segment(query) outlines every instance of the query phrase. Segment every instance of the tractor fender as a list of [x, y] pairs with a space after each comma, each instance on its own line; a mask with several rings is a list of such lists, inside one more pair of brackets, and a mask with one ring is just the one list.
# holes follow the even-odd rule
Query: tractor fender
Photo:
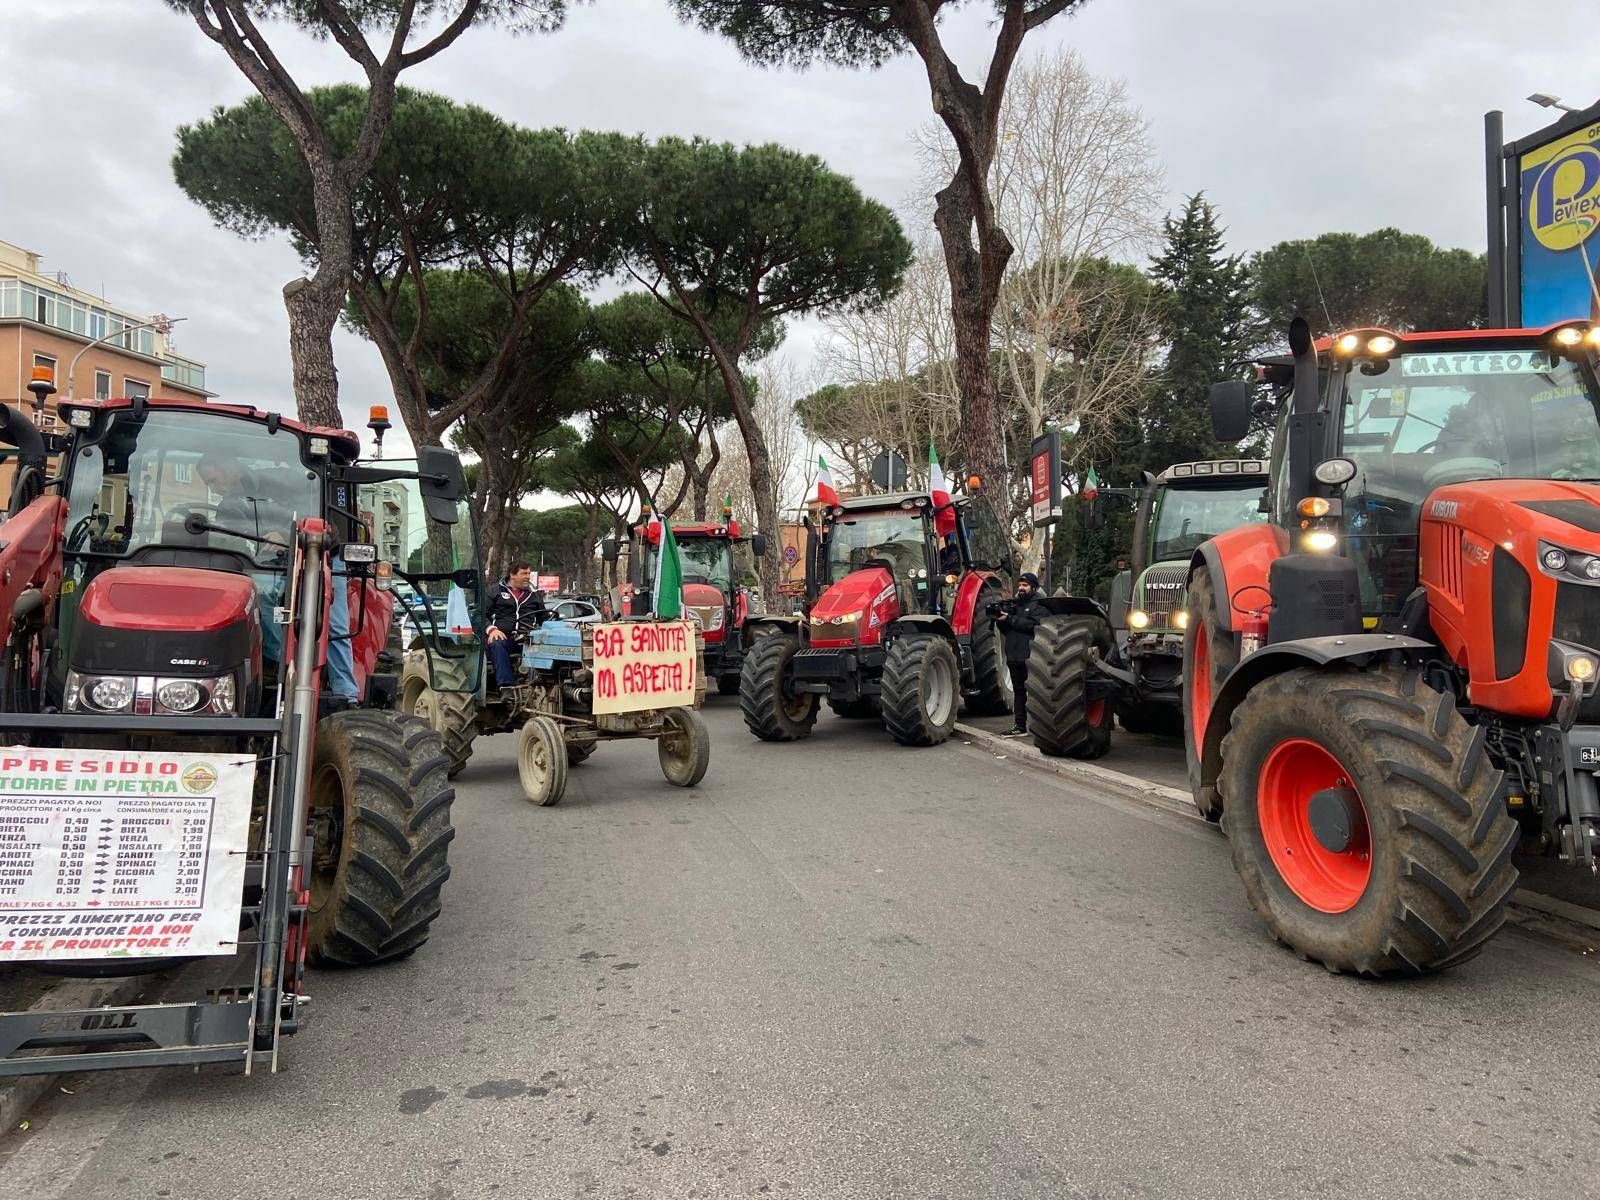
[[914, 632], [935, 633], [948, 639], [954, 647], [956, 640], [954, 629], [949, 620], [939, 614], [915, 613], [902, 616], [887, 624], [885, 631], [886, 638], [890, 639]]
[[1262, 607], [1266, 596], [1261, 593], [1244, 593], [1245, 588], [1258, 587], [1266, 591], [1271, 563], [1288, 551], [1288, 537], [1286, 532], [1271, 524], [1256, 524], [1236, 528], [1204, 542], [1191, 558], [1189, 575], [1202, 567], [1209, 570], [1217, 597], [1228, 597], [1228, 604], [1219, 608], [1218, 617], [1225, 630], [1233, 632], [1240, 628], [1239, 623], [1250, 610]]
[[740, 643], [743, 650], [747, 651], [758, 641], [765, 637], [777, 634], [789, 636], [798, 640], [801, 635], [802, 617], [779, 614], [762, 614], [749, 616], [740, 630]]
[[1004, 584], [1000, 577], [993, 571], [970, 571], [960, 582], [951, 603], [951, 622], [955, 633], [961, 636], [969, 636], [972, 632], [979, 604], [987, 602], [982, 598], [987, 591], [1003, 592]]
[[1243, 658], [1225, 680], [1214, 701], [1206, 729], [1201, 767], [1202, 785], [1214, 785], [1222, 770], [1221, 744], [1230, 727], [1232, 714], [1253, 686], [1267, 678], [1297, 667], [1319, 667], [1348, 662], [1363, 668], [1377, 656], [1399, 655], [1403, 657], [1437, 651], [1436, 643], [1408, 636], [1379, 633], [1367, 633], [1296, 639], [1268, 645]]
[[1092, 599], [1084, 597], [1039, 596], [1039, 603], [1053, 616], [1086, 616], [1097, 617], [1110, 624], [1110, 618], [1106, 607]]

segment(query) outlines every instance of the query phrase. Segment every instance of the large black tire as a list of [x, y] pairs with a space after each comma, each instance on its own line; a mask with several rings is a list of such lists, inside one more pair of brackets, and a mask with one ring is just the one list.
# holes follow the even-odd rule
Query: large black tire
[[1183, 732], [1188, 780], [1195, 807], [1208, 822], [1219, 822], [1223, 811], [1223, 801], [1215, 785], [1202, 786], [1200, 753], [1211, 702], [1240, 658], [1238, 636], [1223, 628], [1215, 587], [1208, 568], [1199, 568], [1191, 577], [1187, 592], [1189, 623], [1185, 632], [1183, 654]]
[[439, 735], [415, 718], [387, 711], [349, 710], [332, 714], [317, 725], [310, 803], [318, 835], [312, 866], [307, 952], [312, 962], [357, 967], [409, 956], [427, 940], [431, 925], [441, 911], [441, 890], [450, 873], [446, 851], [455, 834], [450, 818], [454, 792], [447, 780], [448, 761]]
[[667, 730], [657, 739], [658, 759], [664, 778], [675, 786], [693, 787], [702, 780], [710, 764], [710, 734], [700, 714], [691, 708], [680, 707], [667, 710], [662, 717]]
[[1064, 616], [1047, 618], [1037, 626], [1032, 639], [1028, 671], [1027, 698], [1028, 730], [1038, 748], [1047, 755], [1087, 759], [1100, 758], [1110, 750], [1114, 717], [1113, 704], [1108, 700], [1089, 701], [1087, 691], [1092, 649], [1108, 656], [1113, 641], [1108, 623], [1095, 616]]
[[976, 716], [1001, 715], [1013, 712], [1013, 697], [1011, 679], [1004, 653], [1003, 634], [998, 624], [983, 611], [984, 598], [995, 595], [991, 592], [981, 597], [973, 625], [970, 645], [973, 659], [973, 686], [963, 694], [967, 711]]
[[400, 688], [400, 707], [403, 712], [420, 717], [441, 735], [450, 764], [448, 775], [453, 779], [463, 770], [471, 756], [477, 732], [477, 706], [473, 659], [431, 655], [431, 674], [428, 655], [419, 642], [407, 656]]
[[598, 747], [598, 739], [588, 739], [578, 741], [568, 740], [566, 744], [567, 760], [570, 767], [578, 766], [594, 754]]
[[[1486, 759], [1483, 729], [1467, 724], [1451, 697], [1431, 689], [1415, 671], [1387, 667], [1365, 671], [1348, 668], [1300, 668], [1258, 683], [1234, 711], [1223, 747], [1224, 826], [1246, 894], [1277, 940], [1334, 971], [1367, 975], [1418, 974], [1452, 966], [1473, 957], [1501, 926], [1518, 876], [1511, 859], [1521, 833], [1499, 799], [1501, 775]], [[1336, 854], [1313, 834], [1306, 814], [1312, 797], [1348, 785], [1358, 794], [1347, 846]]]
[[786, 693], [791, 661], [800, 648], [799, 642], [791, 637], [775, 634], [758, 639], [744, 660], [740, 689], [741, 709], [745, 724], [755, 736], [765, 741], [790, 741], [809, 737], [818, 715], [817, 697], [813, 694], [790, 695]]
[[932, 746], [946, 741], [954, 728], [957, 714], [960, 678], [959, 663], [954, 646], [944, 637], [935, 633], [910, 632], [893, 639], [887, 651], [881, 683], [881, 704], [884, 723], [894, 740], [905, 746]]
[[830, 698], [828, 702], [829, 709], [837, 716], [846, 719], [878, 719], [881, 715], [881, 708], [878, 700], [871, 697], [864, 697], [853, 700], [837, 700]]

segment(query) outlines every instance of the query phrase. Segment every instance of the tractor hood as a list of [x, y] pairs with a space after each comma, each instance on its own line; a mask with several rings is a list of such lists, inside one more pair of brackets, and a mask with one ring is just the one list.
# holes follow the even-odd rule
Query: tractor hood
[[881, 638], [882, 627], [900, 614], [894, 583], [889, 572], [881, 567], [872, 567], [853, 572], [832, 585], [819, 596], [810, 613], [812, 645], [846, 644], [855, 642], [874, 643]]
[[1423, 508], [1423, 519], [1458, 525], [1500, 544], [1530, 534], [1592, 553], [1600, 532], [1600, 486], [1584, 482], [1553, 480], [1491, 479], [1444, 486], [1431, 493]]
[[215, 674], [218, 669], [230, 669], [259, 654], [261, 632], [255, 585], [247, 575], [196, 568], [122, 566], [98, 574], [84, 590], [79, 609], [80, 627], [73, 640], [72, 665], [80, 671], [188, 675]]
[[699, 618], [701, 630], [707, 642], [716, 642], [722, 639], [726, 621], [726, 598], [716, 586], [702, 583], [685, 583], [682, 588], [684, 604]]

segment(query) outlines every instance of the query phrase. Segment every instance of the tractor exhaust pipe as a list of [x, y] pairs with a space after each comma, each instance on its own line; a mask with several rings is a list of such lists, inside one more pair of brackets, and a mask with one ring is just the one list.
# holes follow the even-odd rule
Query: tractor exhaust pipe
[[1291, 411], [1296, 414], [1310, 414], [1316, 411], [1320, 401], [1317, 363], [1313, 338], [1309, 324], [1304, 317], [1297, 316], [1292, 321], [1289, 330], [1289, 341], [1294, 360], [1294, 373]]

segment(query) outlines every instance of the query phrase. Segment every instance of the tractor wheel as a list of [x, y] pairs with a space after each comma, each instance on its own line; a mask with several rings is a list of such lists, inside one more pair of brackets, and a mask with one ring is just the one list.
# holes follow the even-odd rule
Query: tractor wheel
[[332, 714], [318, 724], [311, 778], [310, 807], [313, 838], [307, 954], [316, 963], [351, 966], [370, 965], [404, 957], [423, 945], [441, 908], [440, 892], [450, 873], [446, 848], [456, 834], [450, 821], [454, 790], [447, 783], [448, 760], [438, 734], [416, 719], [388, 711], [348, 710]]
[[563, 797], [568, 775], [568, 750], [559, 725], [548, 717], [538, 713], [531, 718], [519, 729], [517, 741], [517, 759], [519, 779], [527, 801], [542, 806], [557, 805]]
[[1114, 716], [1112, 703], [1106, 699], [1090, 700], [1087, 693], [1091, 649], [1108, 655], [1113, 641], [1110, 627], [1103, 619], [1091, 616], [1048, 617], [1036, 627], [1032, 641], [1028, 671], [1027, 706], [1028, 728], [1038, 749], [1048, 755], [1088, 759], [1100, 758], [1110, 750]]
[[700, 714], [690, 708], [680, 707], [668, 710], [662, 715], [666, 730], [657, 740], [658, 758], [663, 775], [670, 783], [682, 787], [693, 787], [702, 780], [709, 766], [711, 748], [709, 732]]
[[1201, 757], [1206, 726], [1215, 696], [1240, 657], [1238, 636], [1222, 628], [1219, 604], [1209, 570], [1201, 567], [1191, 578], [1187, 593], [1190, 618], [1184, 639], [1183, 672], [1184, 685], [1183, 726], [1188, 781], [1196, 808], [1206, 820], [1215, 823], [1221, 819], [1223, 804], [1215, 786], [1201, 786]]
[[717, 679], [717, 690], [720, 695], [736, 695], [740, 692], [741, 677], [739, 673], [719, 675]]
[[743, 664], [740, 689], [741, 708], [746, 725], [755, 736], [765, 741], [788, 741], [801, 739], [810, 735], [818, 713], [818, 698], [812, 694], [789, 695], [786, 690], [790, 673], [790, 662], [800, 648], [799, 642], [791, 637], [773, 635], [762, 638], [753, 645]]
[[1316, 959], [1335, 972], [1414, 975], [1451, 966], [1474, 956], [1502, 924], [1518, 875], [1511, 859], [1520, 831], [1499, 800], [1501, 773], [1486, 760], [1484, 730], [1467, 724], [1451, 697], [1431, 689], [1416, 672], [1387, 667], [1365, 671], [1343, 668], [1290, 670], [1257, 684], [1234, 712], [1223, 746], [1224, 827], [1248, 897], [1275, 937], [1306, 958]]
[[836, 716], [846, 719], [878, 719], [881, 715], [881, 708], [878, 701], [869, 696], [852, 700], [828, 700], [829, 707]]
[[931, 747], [947, 740], [955, 726], [959, 693], [959, 661], [949, 640], [937, 634], [914, 632], [898, 636], [889, 646], [883, 668], [881, 702], [884, 723], [893, 738], [902, 745]]
[[963, 695], [967, 711], [974, 716], [1000, 715], [1012, 712], [1014, 704], [1011, 678], [1004, 652], [1004, 636], [999, 624], [985, 614], [981, 606], [984, 602], [980, 596], [980, 606], [974, 619], [970, 644], [973, 658], [973, 687]]
[[[421, 718], [440, 734], [450, 761], [449, 777], [453, 779], [463, 770], [472, 753], [477, 730], [477, 704], [475, 690], [470, 689], [472, 670], [469, 659], [413, 651], [407, 654], [400, 692], [402, 712]], [[429, 666], [430, 656], [432, 660], [432, 675]]]

